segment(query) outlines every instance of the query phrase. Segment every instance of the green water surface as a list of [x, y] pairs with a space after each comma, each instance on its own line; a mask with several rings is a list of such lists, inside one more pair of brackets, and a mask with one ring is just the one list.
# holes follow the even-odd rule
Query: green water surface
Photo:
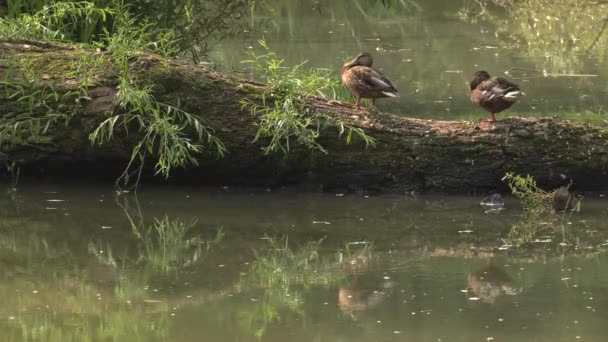
[[[146, 188], [139, 193], [117, 196], [103, 187], [87, 184], [24, 185], [18, 192], [0, 197], [0, 298], [0, 341], [11, 341], [489, 341], [605, 341], [608, 331], [605, 321], [608, 310], [608, 260], [605, 249], [608, 233], [606, 204], [602, 198], [585, 199], [582, 213], [557, 217], [557, 223], [526, 250], [504, 245], [503, 237], [523, 216], [518, 203], [508, 198], [505, 211], [485, 212], [476, 197], [406, 196], [375, 196], [234, 190], [230, 189]], [[566, 240], [562, 240], [561, 228], [567, 229]]]

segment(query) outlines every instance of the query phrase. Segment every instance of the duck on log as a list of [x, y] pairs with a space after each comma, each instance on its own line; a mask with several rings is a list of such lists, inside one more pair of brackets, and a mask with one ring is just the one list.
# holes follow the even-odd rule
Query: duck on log
[[[222, 159], [208, 153], [198, 155], [199, 166], [173, 172], [168, 182], [244, 186], [303, 186], [326, 191], [375, 191], [407, 194], [412, 191], [481, 192], [506, 188], [501, 180], [506, 171], [532, 175], [542, 187], [560, 183], [560, 174], [566, 174], [577, 182], [580, 190], [608, 190], [607, 166], [608, 162], [607, 128], [587, 124], [576, 124], [557, 118], [510, 118], [488, 125], [467, 121], [443, 121], [416, 119], [355, 108], [351, 105], [315, 97], [305, 98], [311, 111], [363, 130], [377, 142], [373, 148], [354, 136], [350, 144], [338, 136], [338, 128], [322, 130], [319, 140], [328, 153], [295, 146], [288, 154], [263, 154], [263, 141], [255, 141], [257, 119], [242, 107], [242, 100], [252, 95], [270, 93], [269, 87], [231, 74], [214, 71], [204, 66], [176, 62], [153, 54], [139, 53], [130, 60], [130, 71], [136, 79], [152, 87], [157, 101], [174, 105], [203, 119], [225, 145], [228, 151]], [[4, 138], [0, 143], [0, 159], [20, 167], [22, 174], [51, 177], [117, 178], [129, 159], [136, 131], [119, 131], [110, 143], [100, 146], [90, 144], [89, 135], [110, 113], [117, 114], [122, 110], [117, 102], [117, 74], [111, 67], [89, 76], [88, 96], [77, 101], [58, 101], [55, 111], [72, 113], [69, 120], [51, 125], [38, 136], [16, 141]], [[101, 54], [105, 52], [84, 50], [74, 46], [58, 46], [19, 41], [0, 41], [0, 80], [27, 71], [18, 69], [26, 66], [63, 98], [79, 87], [81, 80], [74, 76], [76, 62], [85, 54]], [[14, 121], [15, 117], [36, 115], [36, 111], [21, 98], [5, 89], [0, 92], [0, 127]]]

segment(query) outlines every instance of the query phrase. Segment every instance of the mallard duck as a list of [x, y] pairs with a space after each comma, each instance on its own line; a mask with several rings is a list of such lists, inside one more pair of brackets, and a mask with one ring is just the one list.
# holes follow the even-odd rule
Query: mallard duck
[[368, 53], [362, 53], [353, 60], [343, 65], [341, 75], [342, 83], [357, 97], [355, 105], [359, 109], [361, 98], [371, 98], [374, 109], [376, 98], [399, 97], [399, 92], [387, 78], [380, 72], [372, 68], [373, 60], [372, 56]]
[[489, 122], [496, 122], [495, 114], [505, 110], [511, 107], [523, 93], [518, 85], [509, 80], [503, 78], [497, 77], [492, 78], [486, 71], [477, 71], [470, 82], [470, 96], [473, 103], [488, 111], [491, 115], [491, 120], [481, 120]]
[[570, 210], [574, 210], [577, 206], [578, 203], [581, 198], [577, 198], [574, 189], [574, 184], [572, 179], [564, 175], [561, 175], [562, 179], [562, 185], [557, 189], [553, 193], [552, 201], [552, 205], [555, 211], [560, 212]]

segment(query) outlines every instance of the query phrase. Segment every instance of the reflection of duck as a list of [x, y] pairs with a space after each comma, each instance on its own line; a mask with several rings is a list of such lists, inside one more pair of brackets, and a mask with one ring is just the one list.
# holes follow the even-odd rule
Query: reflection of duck
[[340, 309], [343, 313], [352, 314], [354, 318], [356, 315], [375, 307], [382, 303], [388, 296], [394, 284], [391, 282], [382, 282], [379, 284], [368, 284], [371, 286], [365, 286], [359, 283], [356, 277], [352, 283], [345, 286], [340, 287], [338, 293], [338, 304]]
[[368, 273], [369, 267], [369, 257], [360, 255], [352, 259], [346, 264], [347, 272], [351, 274], [349, 277], [349, 283], [340, 287], [338, 291], [338, 306], [343, 313], [348, 314], [355, 318], [360, 314], [382, 303], [388, 296], [394, 286], [394, 282], [389, 280], [379, 279], [376, 275]]
[[471, 101], [487, 111], [491, 114], [491, 120], [484, 120], [482, 121], [495, 122], [495, 113], [498, 113], [511, 107], [517, 100], [519, 96], [523, 95], [518, 85], [506, 79], [497, 77], [491, 78], [489, 74], [485, 71], [477, 71], [469, 84]]
[[374, 107], [377, 98], [395, 97], [399, 97], [399, 92], [383, 74], [372, 68], [373, 60], [372, 56], [368, 53], [362, 53], [353, 60], [344, 64], [341, 73], [342, 82], [357, 98], [355, 105], [359, 109], [361, 98], [371, 98]]
[[467, 297], [477, 297], [481, 301], [485, 303], [494, 304], [497, 299], [506, 295], [515, 295], [517, 292], [513, 285], [513, 279], [503, 270], [496, 266], [491, 262], [489, 265], [476, 272], [469, 274], [467, 285]]

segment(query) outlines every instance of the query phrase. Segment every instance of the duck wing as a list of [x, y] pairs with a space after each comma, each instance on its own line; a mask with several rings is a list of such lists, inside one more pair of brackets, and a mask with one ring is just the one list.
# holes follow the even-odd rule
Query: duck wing
[[358, 67], [352, 68], [352, 74], [356, 77], [361, 88], [371, 91], [381, 92], [388, 96], [397, 96], [399, 95], [398, 91], [391, 82], [381, 73], [373, 68], [360, 66]]
[[493, 78], [480, 83], [476, 89], [479, 93], [478, 94], [480, 102], [485, 102], [497, 100], [502, 98], [510, 94], [518, 93], [517, 95], [521, 94], [519, 86], [513, 82], [504, 78]]

